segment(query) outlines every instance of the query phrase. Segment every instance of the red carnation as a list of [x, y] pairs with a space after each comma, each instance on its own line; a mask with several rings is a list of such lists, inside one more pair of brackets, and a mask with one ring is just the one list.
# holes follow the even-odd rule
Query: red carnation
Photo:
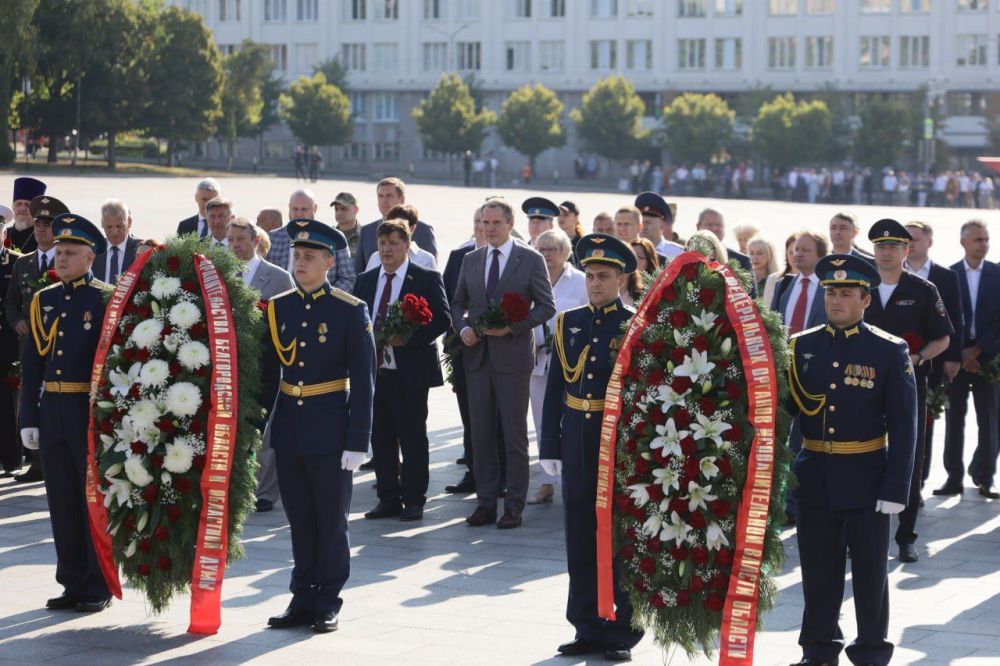
[[663, 409], [655, 408], [650, 411], [649, 418], [650, 422], [656, 425], [661, 425], [665, 424], [667, 420], [667, 415], [661, 410]]
[[160, 541], [164, 541], [168, 540], [169, 536], [169, 531], [166, 526], [160, 525], [154, 531], [154, 535], [156, 539]]
[[630, 544], [625, 544], [619, 551], [619, 555], [621, 559], [627, 560], [631, 560], [635, 554], [635, 550], [634, 546]]
[[138, 565], [137, 571], [140, 575], [144, 576], [148, 576], [151, 572], [151, 568], [149, 564], [143, 563]]
[[156, 469], [161, 469], [163, 462], [163, 456], [159, 454], [153, 454], [150, 459], [152, 467]]
[[683, 363], [686, 355], [685, 350], [679, 347], [672, 349], [670, 355], [670, 360], [674, 363], [678, 365]]
[[704, 397], [699, 400], [699, 407], [705, 416], [710, 416], [716, 412], [717, 406], [715, 402], [709, 398]]
[[719, 333], [723, 335], [733, 331], [733, 328], [727, 319], [721, 319], [719, 324], [717, 325]]
[[654, 593], [650, 598], [650, 604], [656, 608], [665, 608], [666, 604], [662, 597], [659, 593]]
[[684, 474], [691, 477], [692, 479], [696, 478], [700, 472], [700, 464], [699, 460], [692, 456], [686, 458], [684, 465]]
[[647, 426], [646, 421], [641, 421], [643, 422], [638, 423], [636, 427], [636, 433], [640, 438], [646, 434]]
[[182, 373], [183, 369], [182, 367], [177, 361], [173, 361], [169, 363], [169, 372], [171, 377], [174, 378], [178, 377]]
[[726, 370], [730, 366], [730, 362], [725, 359], [721, 359], [716, 361], [716, 365], [722, 370]]
[[698, 273], [699, 262], [692, 262], [685, 265], [681, 270], [682, 275], [689, 281], [693, 280], [697, 277]]
[[121, 331], [121, 330], [117, 329], [116, 330], [112, 338], [112, 345], [122, 345], [126, 342], [124, 336]]
[[680, 396], [692, 388], [692, 381], [689, 377], [683, 376], [675, 376], [671, 383], [672, 390]]
[[149, 291], [150, 285], [148, 281], [144, 279], [140, 278], [136, 283], [135, 289], [138, 291]]
[[669, 463], [671, 459], [671, 455], [663, 448], [658, 448], [652, 455], [662, 466], [666, 467]]
[[135, 350], [132, 348], [126, 348], [121, 352], [123, 360], [129, 363], [133, 360]]
[[643, 557], [640, 561], [639, 566], [642, 571], [648, 575], [652, 576], [655, 572], [655, 562], [652, 557]]
[[169, 570], [172, 566], [172, 562], [170, 557], [166, 555], [161, 555], [158, 559], [156, 566], [158, 570], [165, 571]]
[[134, 399], [140, 398], [140, 386], [137, 384], [133, 385], [129, 391], [129, 396]]
[[146, 319], [150, 317], [152, 313], [152, 309], [146, 305], [141, 305], [136, 308], [136, 315], [141, 319]]
[[152, 548], [152, 544], [150, 538], [143, 538], [139, 540], [137, 547], [139, 551], [145, 553], [151, 552]]
[[708, 610], [713, 611], [721, 611], [724, 606], [724, 598], [717, 594], [709, 594], [704, 603], [704, 607]]
[[648, 347], [650, 353], [656, 356], [661, 356], [665, 349], [666, 343], [661, 339], [657, 339], [650, 343]]
[[646, 545], [648, 550], [653, 553], [660, 553], [663, 547], [663, 542], [657, 537], [651, 537], [647, 540]]
[[171, 419], [165, 416], [157, 421], [156, 425], [158, 429], [166, 434], [170, 435], [175, 431], [175, 427]]
[[200, 377], [205, 377], [209, 376], [210, 372], [210, 366], [201, 366], [195, 370], [195, 374]]
[[698, 299], [702, 306], [707, 308], [711, 305], [715, 297], [715, 293], [711, 289], [703, 288], [698, 293]]
[[647, 487], [647, 493], [651, 501], [659, 503], [664, 497], [664, 495], [661, 484], [649, 484]]
[[662, 368], [657, 368], [649, 372], [647, 380], [647, 384], [656, 386], [660, 385], [664, 382], [665, 378], [665, 370]]
[[692, 436], [688, 436], [683, 438], [680, 442], [682, 453], [686, 456], [691, 456], [696, 453], [697, 449], [697, 445], [695, 441]]
[[690, 594], [686, 590], [682, 590], [677, 592], [677, 605], [680, 607], [685, 607], [690, 605]]
[[705, 518], [700, 512], [696, 510], [689, 515], [686, 522], [692, 527], [696, 529], [705, 529], [707, 525], [707, 522]]
[[182, 281], [181, 285], [184, 290], [192, 293], [196, 293], [199, 288], [198, 283], [194, 280], [187, 279]]
[[125, 528], [131, 531], [135, 530], [137, 525], [136, 520], [133, 514], [130, 514], [124, 519], [123, 524]]
[[167, 268], [170, 272], [177, 272], [180, 267], [180, 261], [179, 257], [175, 256], [171, 256], [166, 260], [166, 264]]
[[708, 563], [709, 555], [708, 549], [702, 546], [698, 546], [691, 549], [691, 558], [693, 563], [697, 565], [704, 565]]
[[631, 501], [629, 497], [624, 495], [620, 495], [615, 498], [615, 502], [618, 507], [620, 511], [626, 511]]
[[726, 549], [720, 549], [715, 556], [715, 564], [719, 566], [726, 566], [732, 563], [733, 554], [732, 550]]
[[151, 357], [151, 352], [147, 349], [138, 349], [135, 355], [137, 361], [144, 363], [149, 361]]
[[688, 324], [689, 320], [688, 314], [682, 310], [676, 310], [670, 314], [668, 320], [672, 328], [683, 328]]
[[130, 444], [130, 448], [133, 453], [137, 455], [142, 455], [147, 453], [147, 445], [140, 441], [135, 441]]
[[700, 352], [706, 352], [709, 347], [709, 343], [707, 338], [703, 335], [698, 335], [693, 339], [692, 343], [692, 347]]
[[99, 428], [100, 433], [104, 434], [109, 435], [113, 433], [114, 425], [110, 419], [105, 419], [100, 423]]
[[676, 410], [673, 417], [677, 428], [682, 429], [687, 427], [691, 423], [692, 419], [690, 413], [685, 409], [681, 408]]
[[716, 465], [719, 469], [720, 473], [723, 477], [728, 477], [732, 475], [733, 471], [731, 463], [727, 457], [721, 457], [716, 460]]
[[165, 338], [170, 335], [174, 332], [173, 327], [167, 323], [161, 330], [161, 338]]
[[722, 434], [723, 440], [731, 442], [737, 442], [741, 440], [743, 435], [741, 430], [738, 425], [733, 424], [731, 428]]
[[189, 429], [192, 434], [200, 434], [204, 433], [205, 427], [204, 422], [200, 419], [192, 419], [189, 426]]
[[199, 322], [192, 325], [189, 330], [189, 333], [192, 338], [200, 338], [204, 337], [206, 330], [203, 324]]
[[673, 559], [678, 562], [687, 560], [689, 554], [689, 550], [687, 546], [683, 545], [677, 546], [675, 545], [670, 548], [670, 554]]
[[143, 488], [142, 493], [142, 497], [148, 504], [152, 504], [156, 502], [158, 495], [158, 488], [153, 484], [149, 484]]
[[625, 449], [627, 453], [633, 454], [637, 451], [637, 441], [634, 439], [628, 439], [625, 444]]
[[709, 586], [713, 589], [720, 590], [725, 590], [728, 586], [728, 577], [723, 573], [716, 573], [709, 582]]
[[730, 515], [732, 508], [729, 502], [719, 499], [710, 502], [708, 506], [713, 515], [721, 519]]
[[176, 522], [181, 516], [181, 509], [177, 505], [171, 504], [166, 507], [167, 515], [169, 522]]
[[679, 497], [675, 496], [669, 500], [669, 509], [672, 511], [677, 513], [682, 516], [688, 511], [688, 507], [687, 502]]
[[206, 462], [205, 454], [200, 454], [193, 457], [193, 466], [200, 470], [203, 470]]
[[523, 321], [527, 318], [530, 311], [530, 303], [524, 296], [518, 293], [508, 292], [501, 297], [500, 307], [508, 323], [517, 323]]
[[741, 392], [739, 387], [733, 383], [727, 383], [725, 388], [727, 396], [730, 400], [735, 400], [739, 398]]
[[673, 302], [676, 298], [676, 292], [673, 285], [668, 285], [661, 293], [661, 298], [667, 302]]
[[705, 583], [702, 578], [695, 576], [691, 579], [689, 587], [690, 592], [695, 593], [701, 592], [705, 587]]
[[649, 473], [649, 463], [645, 458], [640, 457], [636, 459], [636, 472], [643, 475]]

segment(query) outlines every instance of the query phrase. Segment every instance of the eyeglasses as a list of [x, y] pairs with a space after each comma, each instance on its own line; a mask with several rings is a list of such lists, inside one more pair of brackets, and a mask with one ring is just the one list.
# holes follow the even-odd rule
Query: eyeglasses
[[557, 252], [561, 249], [555, 246], [548, 246], [546, 247], [537, 247], [538, 252], [543, 254]]

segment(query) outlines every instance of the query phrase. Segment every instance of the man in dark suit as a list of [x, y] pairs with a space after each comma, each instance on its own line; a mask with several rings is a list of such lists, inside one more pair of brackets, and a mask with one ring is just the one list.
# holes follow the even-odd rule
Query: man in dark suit
[[[534, 341], [532, 330], [555, 315], [554, 297], [543, 258], [529, 246], [511, 237], [515, 214], [510, 204], [501, 199], [491, 199], [482, 208], [483, 224], [488, 244], [465, 255], [451, 310], [454, 328], [459, 331], [464, 344], [463, 359], [470, 394], [477, 397], [470, 404], [477, 490], [479, 506], [466, 520], [473, 527], [494, 522], [501, 481], [495, 441], [498, 420], [502, 425], [506, 449], [508, 490], [503, 517], [496, 524], [501, 530], [519, 527], [528, 489], [527, 418], [529, 378], [534, 365]], [[500, 302], [506, 294], [518, 295], [528, 302], [530, 310], [525, 319], [500, 328], [482, 328], [478, 323], [491, 304]]]
[[213, 199], [221, 196], [222, 189], [219, 183], [213, 178], [205, 178], [198, 182], [194, 198], [198, 208], [197, 214], [183, 220], [178, 224], [177, 235], [196, 234], [203, 238], [209, 233], [206, 210], [205, 205]]
[[858, 219], [853, 213], [842, 211], [835, 214], [829, 222], [829, 233], [831, 241], [831, 253], [846, 254], [864, 259], [875, 266], [875, 256], [859, 248], [855, 242], [860, 230], [860, 225]]
[[[712, 232], [717, 236], [720, 242], [724, 242], [725, 230], [725, 224], [723, 216], [719, 211], [709, 208], [705, 208], [699, 215], [697, 223], [697, 229], [700, 230], [704, 229]], [[753, 274], [752, 265], [749, 256], [735, 249], [727, 247], [726, 251], [730, 260], [735, 260], [742, 269]], [[757, 298], [756, 283], [755, 279], [750, 281], [750, 297]]]
[[994, 479], [1000, 434], [998, 430], [998, 388], [978, 373], [980, 366], [994, 359], [1000, 351], [1000, 277], [1000, 266], [985, 259], [989, 249], [989, 233], [985, 223], [979, 220], [970, 220], [961, 227], [961, 243], [965, 252], [963, 260], [951, 266], [959, 278], [964, 317], [962, 368], [948, 389], [949, 407], [946, 413], [946, 426], [944, 462], [949, 477], [944, 486], [934, 491], [934, 495], [945, 496], [962, 494], [965, 471], [963, 455], [964, 443], [964, 427], [968, 406], [968, 397], [971, 390], [976, 413], [978, 432], [978, 443], [968, 470], [981, 495], [990, 499], [1000, 499], [994, 484]]
[[[952, 323], [954, 330], [947, 350], [931, 361], [931, 367], [928, 379], [928, 390], [936, 389], [945, 381], [952, 382], [960, 370], [965, 326], [961, 294], [958, 275], [955, 271], [931, 261], [929, 257], [929, 250], [933, 243], [933, 228], [927, 223], [913, 220], [905, 225], [912, 238], [909, 244], [909, 250], [904, 267], [910, 272], [929, 281], [936, 286]], [[923, 444], [924, 452], [924, 462], [921, 479], [925, 482], [930, 472], [934, 422], [928, 418]]]
[[[363, 272], [366, 268], [370, 257], [377, 252], [376, 232], [378, 226], [394, 207], [405, 203], [405, 185], [401, 179], [393, 177], [388, 177], [379, 181], [376, 186], [377, 204], [382, 217], [362, 227], [360, 241], [354, 259], [357, 274]], [[414, 243], [437, 258], [438, 253], [434, 231], [432, 226], [419, 220], [411, 238]]]
[[132, 218], [125, 202], [112, 199], [103, 203], [101, 211], [101, 225], [107, 239], [107, 251], [96, 256], [93, 268], [94, 277], [113, 286], [120, 276], [131, 264], [135, 260], [138, 242], [131, 234]]
[[[390, 306], [410, 294], [427, 299], [433, 319], [407, 337], [393, 336], [385, 347], [377, 349], [377, 371], [373, 408], [372, 448], [377, 482], [378, 505], [364, 516], [369, 519], [398, 516], [405, 522], [422, 518], [429, 478], [429, 441], [427, 436], [428, 396], [429, 388], [444, 385], [436, 339], [451, 327], [451, 320], [442, 277], [437, 271], [426, 269], [410, 261], [410, 229], [405, 221], [390, 220], [381, 224], [377, 236], [381, 267], [360, 274], [355, 284], [355, 296], [365, 301], [373, 316], [374, 331], [381, 331]], [[403, 454], [401, 471], [397, 450]]]

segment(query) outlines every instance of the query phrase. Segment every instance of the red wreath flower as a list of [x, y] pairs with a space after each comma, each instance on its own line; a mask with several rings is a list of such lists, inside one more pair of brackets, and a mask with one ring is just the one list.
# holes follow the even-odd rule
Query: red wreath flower
[[687, 313], [682, 310], [676, 310], [671, 313], [668, 319], [670, 326], [674, 328], [682, 328], [687, 325], [690, 319]]
[[715, 292], [710, 289], [704, 288], [698, 292], [698, 299], [703, 307], [707, 308], [711, 305], [715, 298]]
[[681, 269], [681, 273], [686, 280], [690, 281], [694, 280], [697, 277], [699, 268], [700, 262], [693, 262], [687, 264]]
[[172, 566], [172, 561], [170, 557], [166, 555], [162, 555], [158, 558], [156, 566], [158, 570], [164, 571], [168, 571]]
[[140, 575], [144, 576], [148, 576], [151, 572], [151, 568], [149, 564], [143, 563], [138, 565], [137, 571]]
[[153, 504], [156, 502], [158, 495], [158, 489], [156, 485], [151, 483], [143, 488], [142, 492], [142, 496], [144, 500], [149, 504]]
[[166, 526], [160, 525], [154, 531], [154, 537], [159, 541], [167, 541], [169, 538], [169, 531]]

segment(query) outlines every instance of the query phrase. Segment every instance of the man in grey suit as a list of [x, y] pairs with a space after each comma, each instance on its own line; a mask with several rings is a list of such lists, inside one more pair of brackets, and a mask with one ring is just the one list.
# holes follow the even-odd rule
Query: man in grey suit
[[[281, 268], [261, 258], [257, 252], [261, 232], [249, 219], [240, 217], [230, 222], [227, 232], [228, 248], [240, 259], [246, 262], [246, 268], [242, 271], [241, 276], [249, 287], [260, 293], [261, 300], [268, 300], [295, 287], [290, 274]], [[271, 510], [279, 497], [279, 491], [273, 451], [270, 445], [270, 423], [265, 428], [259, 458], [259, 462], [256, 510], [260, 512]]]
[[[405, 204], [405, 185], [401, 179], [394, 177], [387, 177], [379, 181], [376, 186], [377, 204], [382, 217], [366, 225], [362, 226], [356, 252], [352, 250], [356, 268], [358, 274], [364, 272], [371, 256], [377, 253], [377, 243], [376, 238], [378, 226], [394, 207]], [[418, 221], [412, 235], [412, 242], [422, 249], [428, 252], [437, 259], [438, 255], [435, 234], [432, 226], [426, 222]]]
[[132, 217], [124, 201], [109, 199], [102, 204], [101, 213], [101, 225], [107, 239], [107, 251], [96, 256], [91, 269], [97, 279], [112, 285], [116, 284], [122, 272], [126, 270], [136, 258], [138, 240], [131, 236]]
[[[496, 523], [499, 529], [519, 527], [528, 488], [527, 418], [529, 378], [534, 365], [534, 344], [532, 329], [548, 321], [556, 312], [552, 290], [543, 258], [528, 245], [511, 237], [515, 215], [510, 204], [502, 199], [490, 199], [482, 208], [482, 221], [488, 245], [469, 252], [464, 258], [452, 305], [452, 321], [464, 344], [463, 361], [469, 393], [476, 398], [469, 402], [478, 507], [466, 520], [473, 527], [495, 522], [501, 479], [496, 443], [498, 418], [503, 434], [507, 466], [508, 493], [505, 499], [503, 517]], [[477, 323], [491, 303], [499, 303], [507, 293], [522, 295], [531, 304], [527, 319], [502, 328], [481, 330], [483, 337], [476, 333]]]

